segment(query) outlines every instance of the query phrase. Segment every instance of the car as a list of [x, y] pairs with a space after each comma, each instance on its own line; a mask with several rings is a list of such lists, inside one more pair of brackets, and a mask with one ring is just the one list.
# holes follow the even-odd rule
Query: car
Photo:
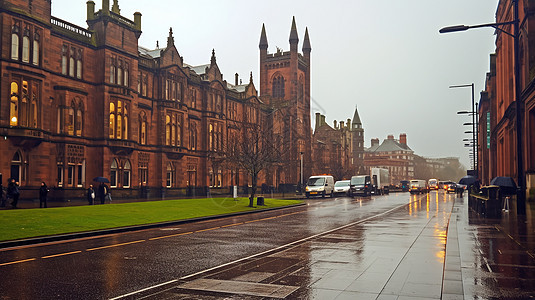
[[450, 185], [453, 185], [451, 184], [455, 185], [455, 182], [450, 181], [446, 181], [443, 183], [443, 187], [445, 191], [448, 191]]
[[439, 186], [438, 188], [438, 180], [436, 179], [429, 179], [428, 182], [428, 186], [430, 190], [438, 190]]
[[371, 194], [371, 190], [372, 186], [371, 177], [368, 175], [358, 175], [356, 176], [352, 176], [351, 180], [350, 181], [350, 197], [354, 195], [360, 194], [364, 196], [365, 197]]
[[336, 181], [334, 187], [334, 194], [344, 194], [349, 195], [350, 184], [350, 180], [343, 180], [339, 181]]
[[455, 193], [457, 188], [457, 185], [455, 183], [452, 183], [448, 184], [448, 186], [446, 192], [449, 193]]

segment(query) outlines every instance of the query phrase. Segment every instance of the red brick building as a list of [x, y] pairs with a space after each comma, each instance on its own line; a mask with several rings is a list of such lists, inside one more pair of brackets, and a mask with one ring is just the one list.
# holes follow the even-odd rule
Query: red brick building
[[266, 184], [297, 183], [300, 175], [299, 162], [301, 152], [304, 156], [306, 177], [309, 173], [311, 153], [310, 103], [310, 42], [306, 30], [303, 45], [303, 55], [297, 52], [298, 36], [294, 19], [290, 33], [290, 51], [268, 54], [266, 32], [262, 27], [260, 46], [260, 98], [250, 78], [246, 84], [241, 84], [237, 75], [233, 84], [224, 80], [217, 64], [215, 51], [211, 51], [210, 63], [199, 66], [188, 65], [175, 47], [173, 33], [170, 28], [166, 46], [149, 49], [137, 45], [141, 30], [141, 13], [135, 13], [132, 20], [121, 15], [118, 1], [104, 0], [101, 9], [97, 10], [93, 1], [87, 1], [87, 30], [51, 16], [51, 0], [0, 0], [1, 39], [0, 132], [0, 171], [4, 185], [8, 177], [20, 182], [23, 198], [36, 198], [40, 182], [45, 181], [52, 189], [51, 198], [83, 197], [85, 190], [96, 176], [109, 177], [114, 195], [122, 197], [168, 196], [205, 193], [207, 189], [227, 191], [229, 186], [249, 184], [245, 173], [221, 164], [224, 145], [241, 131], [241, 122], [269, 119], [275, 134], [285, 139], [287, 164], [266, 171], [263, 177]]
[[[535, 191], [535, 62], [533, 58], [535, 54], [532, 46], [535, 41], [535, 18], [533, 14], [535, 10], [535, 4], [530, 1], [518, 1], [519, 8], [520, 32], [518, 37], [519, 45], [519, 56], [520, 78], [514, 78], [514, 38], [500, 30], [496, 30], [496, 52], [491, 56], [490, 71], [487, 76], [485, 91], [481, 97], [479, 115], [479, 156], [479, 175], [484, 183], [496, 176], [508, 176], [516, 179], [520, 176], [527, 184], [527, 192], [534, 198]], [[496, 15], [496, 22], [500, 23], [514, 21], [514, 0], [501, 0], [498, 4]], [[524, 170], [523, 174], [518, 174], [517, 143], [517, 122], [516, 98], [520, 105], [520, 116], [522, 149], [522, 166]], [[513, 25], [499, 26], [504, 31], [514, 34]], [[515, 83], [518, 79], [521, 92], [518, 96], [515, 91]]]

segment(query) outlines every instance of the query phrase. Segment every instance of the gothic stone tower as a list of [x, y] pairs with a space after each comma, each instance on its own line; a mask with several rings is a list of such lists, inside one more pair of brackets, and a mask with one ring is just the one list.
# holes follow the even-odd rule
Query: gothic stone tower
[[[285, 161], [283, 170], [279, 170], [280, 174], [279, 183], [298, 183], [302, 175], [305, 181], [310, 174], [311, 150], [310, 93], [310, 58], [311, 48], [307, 28], [305, 32], [304, 41], [302, 47], [302, 55], [298, 51], [299, 40], [294, 16], [289, 37], [290, 52], [277, 49], [276, 53], [268, 53], [268, 44], [265, 26], [263, 25], [259, 44], [260, 54], [260, 94], [263, 101], [272, 107], [273, 111], [280, 111], [282, 120], [274, 121], [283, 123], [283, 130]], [[303, 156], [303, 175], [300, 169], [301, 155]], [[273, 117], [280, 115], [273, 113]]]
[[356, 173], [354, 174], [359, 174], [364, 171], [363, 167], [364, 149], [364, 130], [356, 107], [351, 125], [352, 155], [352, 164], [354, 169]]

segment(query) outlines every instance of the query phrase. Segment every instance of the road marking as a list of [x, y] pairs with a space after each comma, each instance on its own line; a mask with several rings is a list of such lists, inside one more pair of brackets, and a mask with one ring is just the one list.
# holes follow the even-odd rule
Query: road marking
[[12, 262], [4, 263], [0, 264], [0, 266], [3, 266], [8, 265], [21, 263], [26, 262], [33, 261], [37, 259], [35, 258], [30, 258], [32, 259], [21, 260]]
[[63, 256], [74, 254], [80, 253], [83, 251], [74, 251], [72, 252], [64, 253], [52, 255], [41, 257], [42, 259], [46, 259], [51, 258]]
[[184, 232], [186, 233], [182, 233], [170, 235], [158, 237], [148, 239], [151, 241], [165, 238], [169, 238], [172, 237], [186, 235], [194, 233], [192, 232]]
[[[419, 201], [417, 200], [409, 202], [409, 204], [404, 204], [400, 205], [382, 213], [348, 224], [317, 234], [278, 247], [268, 250], [243, 258], [211, 268], [192, 274], [179, 278], [179, 279], [170, 281], [149, 287], [110, 299], [111, 300], [115, 300], [131, 296], [152, 289], [171, 283], [176, 282], [179, 280], [183, 280], [214, 270], [257, 257], [262, 256], [268, 253], [277, 251], [286, 248], [288, 248], [324, 235], [356, 225], [363, 223], [390, 213], [396, 210], [411, 204], [412, 202]], [[256, 220], [254, 221], [248, 221], [244, 223], [258, 222]]]
[[214, 227], [212, 228], [204, 229], [195, 231], [195, 233], [207, 231], [218, 229], [221, 227]]
[[237, 223], [226, 225], [221, 226], [221, 228], [236, 226], [244, 224], [243, 222], [241, 223]]
[[173, 280], [156, 285], [143, 289], [127, 294], [112, 298], [109, 300], [115, 300], [131, 296], [148, 290], [162, 286], [173, 283], [179, 281], [176, 279], [174, 280]]
[[85, 250], [87, 251], [93, 251], [103, 249], [115, 247], [126, 245], [128, 245], [143, 242], [147, 240], [139, 240], [137, 241], [130, 242], [124, 243], [111, 245], [100, 247], [88, 249]]

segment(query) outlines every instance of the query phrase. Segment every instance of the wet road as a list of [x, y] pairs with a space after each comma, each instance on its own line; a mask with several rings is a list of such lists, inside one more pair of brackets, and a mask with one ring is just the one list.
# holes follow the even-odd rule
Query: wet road
[[[488, 292], [493, 287], [476, 281], [489, 279], [478, 274], [486, 272], [483, 264], [473, 265], [474, 277], [463, 276], [480, 289], [473, 289], [456, 291], [457, 285], [442, 286], [444, 274], [453, 277], [457, 275], [444, 261], [460, 261], [459, 251], [446, 251], [446, 234], [452, 210], [460, 231], [464, 225], [461, 213], [465, 208], [454, 207], [455, 195], [442, 192], [433, 192], [427, 195], [394, 194], [367, 198], [311, 199], [305, 206], [255, 214], [100, 237], [0, 250], [0, 299], [82, 299], [137, 298], [146, 297], [157, 299], [219, 299], [223, 297], [253, 299], [280, 298], [297, 299], [402, 299], [406, 297], [423, 297], [433, 299], [464, 299], [452, 295], [480, 291], [483, 285]], [[462, 252], [473, 253], [478, 250], [460, 232], [456, 241]], [[510, 277], [522, 277], [527, 273], [509, 273]], [[465, 271], [471, 262], [462, 261]], [[454, 294], [444, 296], [444, 289]]]
[[309, 200], [307, 206], [276, 211], [163, 228], [86, 239], [0, 250], [1, 299], [101, 299], [115, 297], [195, 273], [262, 252], [370, 217], [410, 203], [410, 195], [404, 194], [357, 199], [343, 198]]

